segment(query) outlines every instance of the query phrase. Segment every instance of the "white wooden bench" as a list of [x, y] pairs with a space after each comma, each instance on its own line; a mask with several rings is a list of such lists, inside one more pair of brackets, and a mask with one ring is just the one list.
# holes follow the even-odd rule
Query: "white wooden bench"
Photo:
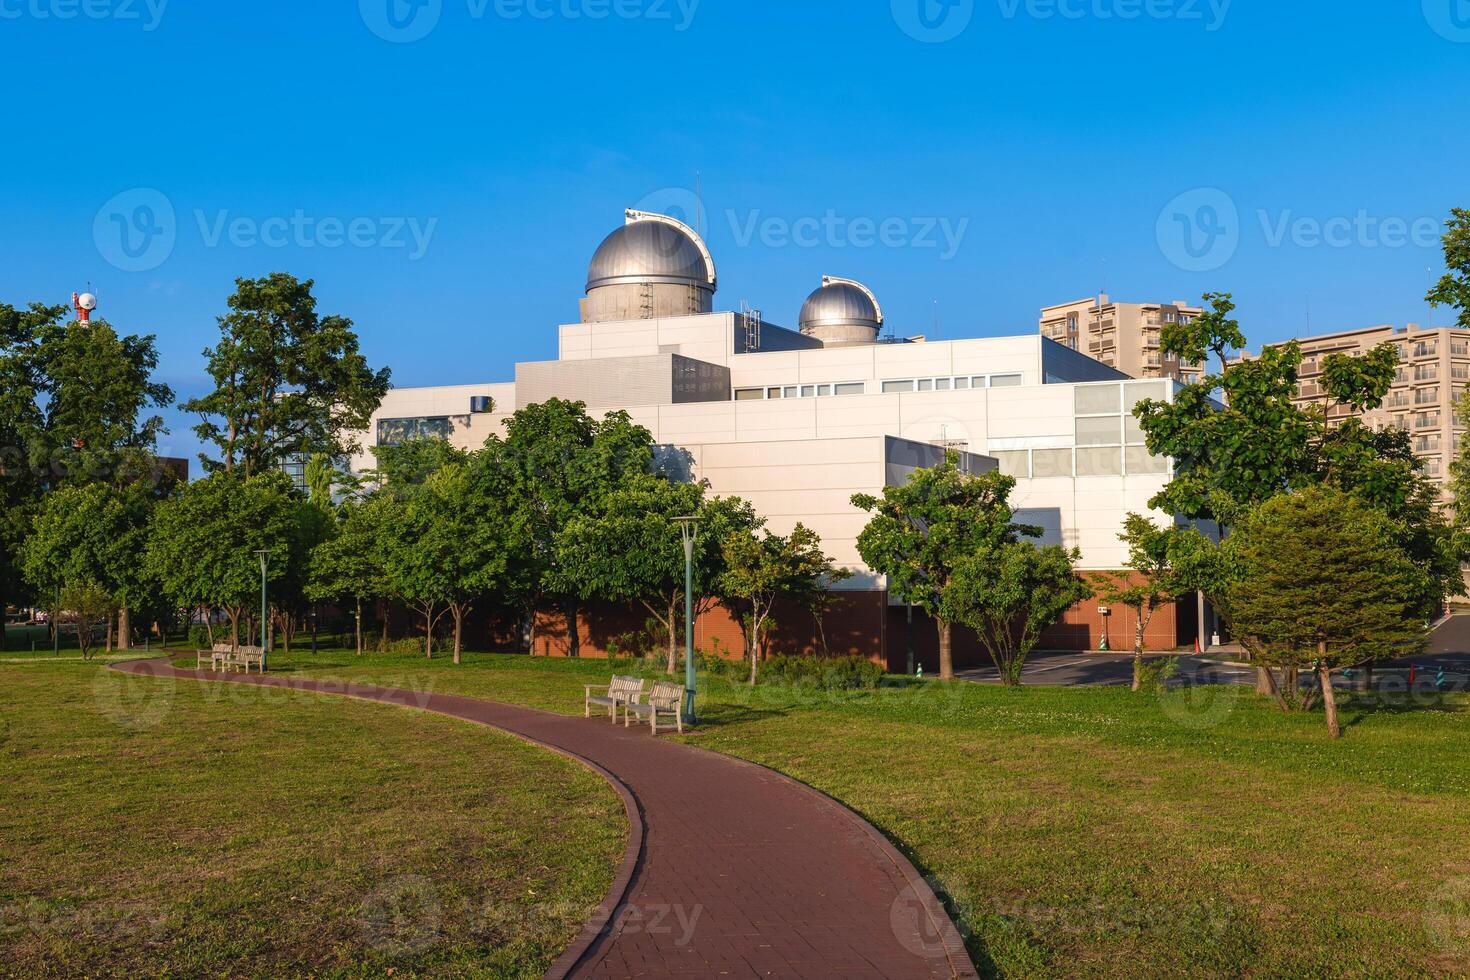
[[248, 674], [253, 665], [257, 672], [263, 674], [265, 661], [263, 650], [260, 646], [243, 646], [227, 655], [225, 669], [235, 669]]
[[237, 670], [248, 673], [253, 665], [260, 674], [264, 669], [264, 658], [262, 648], [258, 646], [242, 646], [237, 649], [228, 644], [214, 644], [211, 651], [196, 650], [196, 669], [207, 669], [213, 671], [222, 671]]
[[666, 681], [658, 681], [649, 692], [647, 703], [633, 702], [624, 705], [625, 727], [629, 727], [632, 714], [650, 718], [652, 734], [657, 735], [660, 715], [664, 717], [667, 726], [667, 718], [673, 718], [678, 734], [682, 734], [682, 718], [685, 689], [681, 685]]
[[211, 650], [196, 650], [196, 670], [202, 670], [207, 669], [213, 671], [224, 670], [225, 659], [232, 648], [227, 644], [214, 644]]
[[[625, 675], [615, 675], [608, 686], [586, 685], [584, 693], [584, 716], [589, 718], [592, 705], [608, 708], [611, 722], [615, 724], [618, 707], [636, 701], [641, 697], [645, 683], [643, 679]], [[606, 693], [594, 695], [593, 691], [601, 691]]]

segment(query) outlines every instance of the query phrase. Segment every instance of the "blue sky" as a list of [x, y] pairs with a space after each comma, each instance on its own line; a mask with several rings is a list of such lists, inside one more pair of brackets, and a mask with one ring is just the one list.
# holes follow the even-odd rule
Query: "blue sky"
[[[746, 300], [788, 326], [823, 273], [860, 278], [876, 288], [895, 331], [957, 338], [1033, 331], [1038, 307], [1107, 289], [1118, 300], [1194, 298], [1206, 290], [1233, 290], [1252, 345], [1315, 330], [1426, 320], [1424, 292], [1441, 267], [1436, 228], [1452, 206], [1470, 207], [1470, 131], [1462, 123], [1470, 85], [1470, 0], [906, 0], [785, 4], [703, 0], [355, 0], [234, 4], [155, 0], [0, 0], [0, 63], [8, 151], [0, 156], [0, 300], [60, 302], [91, 281], [107, 317], [124, 330], [158, 334], [163, 376], [185, 398], [203, 388], [202, 357], [234, 278], [281, 270], [316, 279], [321, 309], [354, 318], [372, 363], [390, 366], [399, 385], [508, 380], [514, 361], [555, 357], [555, 324], [575, 320], [588, 258], [630, 205], [692, 211], [697, 179], [726, 309]], [[189, 419], [174, 414], [167, 449], [194, 451]]]

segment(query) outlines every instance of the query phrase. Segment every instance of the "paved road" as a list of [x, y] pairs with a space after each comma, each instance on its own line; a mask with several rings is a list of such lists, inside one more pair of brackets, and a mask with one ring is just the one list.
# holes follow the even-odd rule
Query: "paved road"
[[[1130, 686], [1132, 679], [1132, 654], [1065, 653], [1039, 652], [1030, 656], [1022, 674], [1023, 684], [1071, 686], [1083, 685], [1102, 686]], [[1254, 683], [1254, 672], [1248, 669], [1201, 664], [1195, 657], [1183, 657], [1180, 663], [1180, 676], [1198, 683]], [[993, 665], [956, 673], [960, 678], [982, 683], [999, 683], [999, 674]], [[1168, 655], [1154, 654], [1150, 659]]]
[[[1406, 683], [1408, 668], [1413, 667], [1417, 684], [1431, 690], [1443, 669], [1446, 690], [1470, 690], [1470, 613], [1450, 617], [1432, 632], [1424, 653], [1379, 668], [1374, 672], [1380, 681]], [[1132, 683], [1132, 659], [1130, 654], [1067, 653], [1039, 652], [1031, 655], [1023, 672], [1022, 681], [1027, 684], [1070, 686], [1126, 686]], [[1222, 662], [1235, 659], [1239, 654], [1222, 651], [1199, 657], [1190, 654], [1181, 656], [1176, 683], [1255, 684], [1254, 669], [1229, 666]], [[999, 683], [998, 672], [992, 665], [956, 673], [961, 678], [981, 683]], [[1350, 682], [1345, 677], [1333, 684]], [[1151, 654], [1155, 657], [1173, 654]]]
[[646, 727], [622, 728], [603, 718], [583, 719], [469, 698], [278, 676], [224, 675], [172, 668], [163, 659], [114, 666], [134, 673], [274, 686], [417, 707], [504, 730], [589, 763], [619, 791], [629, 816], [630, 842], [624, 864], [602, 908], [547, 977], [768, 977], [969, 978], [977, 976], [956, 929], [919, 873], [880, 833], [848, 809], [798, 782], [766, 769], [682, 743], [651, 737]]

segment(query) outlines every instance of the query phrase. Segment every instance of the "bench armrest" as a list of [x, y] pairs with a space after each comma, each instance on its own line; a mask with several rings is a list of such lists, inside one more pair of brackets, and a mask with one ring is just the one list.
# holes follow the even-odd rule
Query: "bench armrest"
[[593, 691], [610, 691], [611, 685], [584, 685], [585, 691], [584, 696], [590, 695]]

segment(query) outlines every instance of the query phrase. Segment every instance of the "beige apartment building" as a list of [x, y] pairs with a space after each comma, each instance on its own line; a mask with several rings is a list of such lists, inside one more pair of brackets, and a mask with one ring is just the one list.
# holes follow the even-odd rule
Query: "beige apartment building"
[[[1329, 400], [1321, 383], [1322, 361], [1330, 354], [1360, 355], [1386, 342], [1397, 346], [1399, 359], [1395, 383], [1382, 407], [1364, 414], [1365, 423], [1378, 427], [1394, 426], [1411, 434], [1416, 454], [1425, 460], [1428, 476], [1442, 484], [1465, 431], [1455, 418], [1454, 403], [1470, 384], [1470, 330], [1447, 328], [1423, 328], [1411, 323], [1406, 328], [1384, 325], [1300, 339], [1304, 356], [1297, 402], [1302, 405], [1324, 405]], [[1338, 420], [1360, 414], [1345, 406], [1331, 406], [1329, 419]]]
[[1112, 301], [1106, 293], [1099, 296], [1042, 308], [1039, 325], [1042, 335], [1132, 377], [1172, 379], [1187, 383], [1198, 379], [1201, 366], [1165, 357], [1160, 347], [1160, 333], [1164, 324], [1179, 321], [1187, 322], [1203, 312], [1178, 300], [1172, 303], [1122, 303]]

